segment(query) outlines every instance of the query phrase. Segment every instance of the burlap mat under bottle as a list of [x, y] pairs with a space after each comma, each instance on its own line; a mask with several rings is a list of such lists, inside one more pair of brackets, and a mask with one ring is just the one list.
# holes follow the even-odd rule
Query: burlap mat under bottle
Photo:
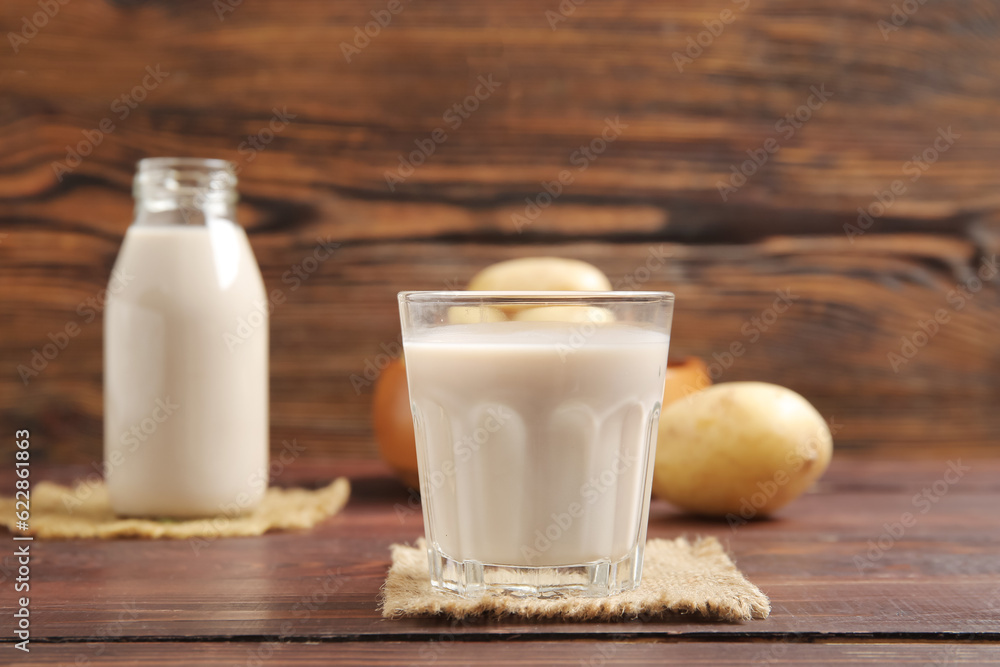
[[350, 487], [347, 478], [339, 478], [327, 486], [314, 490], [299, 488], [269, 488], [259, 506], [251, 512], [230, 517], [224, 513], [212, 518], [189, 520], [169, 520], [118, 518], [112, 513], [106, 486], [102, 483], [86, 484], [70, 487], [43, 481], [32, 486], [30, 498], [30, 517], [27, 531], [17, 527], [14, 509], [16, 499], [8, 497], [0, 498], [1, 522], [13, 532], [54, 539], [85, 538], [107, 539], [126, 537], [184, 539], [202, 537], [252, 536], [279, 529], [307, 529], [342, 510], [349, 497]]
[[457, 595], [433, 590], [430, 583], [425, 542], [421, 538], [416, 546], [392, 545], [392, 564], [383, 588], [382, 611], [384, 617], [443, 615], [459, 619], [478, 615], [513, 616], [528, 618], [562, 618], [572, 620], [608, 620], [661, 617], [668, 618], [683, 614], [695, 614], [703, 619], [735, 622], [766, 618], [771, 610], [768, 598], [742, 575], [713, 536], [690, 542], [683, 537], [673, 540], [655, 539], [647, 541], [641, 586], [636, 590], [604, 598], [567, 597], [538, 599], [491, 592], [477, 599], [466, 599]]

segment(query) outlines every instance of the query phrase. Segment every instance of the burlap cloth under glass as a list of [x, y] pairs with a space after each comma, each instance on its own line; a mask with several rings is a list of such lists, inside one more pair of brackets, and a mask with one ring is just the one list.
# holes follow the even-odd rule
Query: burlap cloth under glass
[[106, 486], [102, 483], [86, 484], [70, 487], [48, 482], [37, 483], [31, 488], [29, 529], [25, 531], [16, 528], [15, 499], [8, 497], [0, 499], [3, 514], [0, 520], [13, 532], [57, 539], [88, 538], [107, 539], [125, 537], [187, 539], [198, 537], [255, 536], [276, 529], [306, 529], [335, 514], [345, 505], [350, 494], [350, 483], [344, 478], [339, 478], [328, 486], [314, 490], [298, 488], [285, 489], [276, 487], [269, 488], [259, 506], [251, 512], [237, 516], [222, 515], [206, 519], [186, 520], [127, 519], [116, 517], [111, 509]]
[[742, 575], [713, 536], [690, 542], [683, 537], [673, 540], [653, 539], [646, 543], [642, 581], [636, 590], [604, 598], [567, 597], [542, 599], [516, 596], [491, 591], [476, 599], [466, 599], [454, 594], [433, 590], [430, 584], [426, 546], [421, 538], [415, 547], [397, 544], [392, 546], [392, 564], [383, 589], [382, 612], [384, 617], [442, 615], [460, 619], [478, 615], [515, 616], [527, 618], [563, 618], [573, 620], [609, 620], [634, 618], [667, 617], [682, 614], [695, 614], [706, 620], [743, 621], [766, 618], [771, 610], [768, 598]]

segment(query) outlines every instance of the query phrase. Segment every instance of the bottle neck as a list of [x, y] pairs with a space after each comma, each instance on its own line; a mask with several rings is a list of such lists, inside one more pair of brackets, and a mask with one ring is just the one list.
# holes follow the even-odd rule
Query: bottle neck
[[236, 221], [237, 180], [233, 164], [222, 160], [191, 158], [153, 158], [141, 160], [134, 180], [133, 193], [135, 201], [134, 225], [151, 226], [203, 226], [213, 220]]

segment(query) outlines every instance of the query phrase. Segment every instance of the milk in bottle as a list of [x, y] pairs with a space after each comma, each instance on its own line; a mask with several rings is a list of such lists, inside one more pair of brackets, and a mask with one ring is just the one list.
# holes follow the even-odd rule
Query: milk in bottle
[[[109, 296], [105, 312], [105, 366], [104, 469], [113, 509], [118, 515], [187, 517], [217, 515], [232, 516], [255, 508], [266, 490], [268, 461], [268, 325], [264, 285], [245, 231], [235, 222], [236, 176], [231, 164], [225, 161], [181, 158], [142, 159], [134, 182], [135, 218], [127, 232], [114, 269], [127, 285]], [[254, 323], [249, 336], [235, 334], [240, 319]]]

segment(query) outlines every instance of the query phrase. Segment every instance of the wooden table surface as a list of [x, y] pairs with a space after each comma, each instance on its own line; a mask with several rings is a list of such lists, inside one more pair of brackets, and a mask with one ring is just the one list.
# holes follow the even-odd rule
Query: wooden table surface
[[[12, 546], [3, 557], [3, 631], [0, 664], [96, 664], [225, 665], [302, 664], [450, 665], [499, 662], [560, 665], [663, 664], [998, 664], [1000, 653], [1000, 459], [885, 460], [838, 457], [816, 488], [772, 519], [737, 527], [684, 516], [658, 500], [651, 507], [649, 537], [715, 535], [724, 542], [741, 570], [770, 597], [773, 609], [769, 619], [734, 625], [682, 618], [604, 623], [524, 622], [497, 619], [458, 623], [439, 618], [383, 620], [377, 607], [392, 542], [411, 542], [422, 534], [422, 519], [407, 491], [376, 462], [300, 463], [286, 471], [276, 483], [318, 485], [339, 474], [351, 477], [354, 491], [346, 510], [313, 530], [207, 541], [36, 541], [31, 544], [31, 654], [14, 650], [10, 610], [14, 604]], [[67, 480], [84, 469], [59, 468], [46, 471], [46, 478]]]

